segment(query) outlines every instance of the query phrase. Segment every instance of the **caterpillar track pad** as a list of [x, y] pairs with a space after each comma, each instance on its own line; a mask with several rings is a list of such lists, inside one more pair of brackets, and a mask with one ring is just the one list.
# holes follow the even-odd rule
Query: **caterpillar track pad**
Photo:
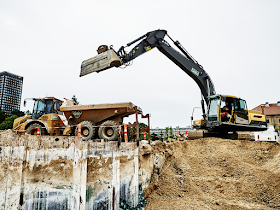
[[117, 67], [121, 66], [123, 62], [122, 61], [115, 52], [114, 50], [110, 49], [106, 51], [101, 53], [96, 56], [82, 62], [81, 67], [80, 77], [88, 74], [94, 72], [98, 72], [103, 71], [112, 67]]

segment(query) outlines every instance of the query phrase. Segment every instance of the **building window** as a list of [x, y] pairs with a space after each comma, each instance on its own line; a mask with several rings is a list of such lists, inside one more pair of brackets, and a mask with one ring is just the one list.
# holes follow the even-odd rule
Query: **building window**
[[267, 123], [269, 123], [269, 119], [267, 119]]

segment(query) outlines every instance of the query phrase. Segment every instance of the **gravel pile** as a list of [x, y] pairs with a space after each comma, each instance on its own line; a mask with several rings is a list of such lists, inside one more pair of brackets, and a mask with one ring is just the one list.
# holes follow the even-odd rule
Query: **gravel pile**
[[[162, 167], [155, 168], [150, 184], [144, 191], [146, 200], [149, 202], [145, 207], [146, 210], [155, 209], [256, 209], [280, 209], [280, 144], [271, 142], [259, 142], [244, 140], [232, 140], [216, 138], [207, 138], [189, 141], [166, 143], [158, 141], [149, 146], [145, 146], [144, 150], [150, 150], [151, 153], [163, 155]], [[142, 152], [140, 147], [140, 153]]]

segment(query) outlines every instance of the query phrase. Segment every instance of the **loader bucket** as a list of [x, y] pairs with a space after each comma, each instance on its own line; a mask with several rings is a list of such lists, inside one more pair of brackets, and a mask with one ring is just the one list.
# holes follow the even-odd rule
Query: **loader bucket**
[[88, 74], [94, 72], [98, 72], [103, 71], [112, 67], [118, 67], [122, 65], [123, 63], [122, 61], [115, 52], [114, 50], [110, 49], [106, 51], [101, 53], [96, 56], [82, 62], [81, 67], [80, 77]]

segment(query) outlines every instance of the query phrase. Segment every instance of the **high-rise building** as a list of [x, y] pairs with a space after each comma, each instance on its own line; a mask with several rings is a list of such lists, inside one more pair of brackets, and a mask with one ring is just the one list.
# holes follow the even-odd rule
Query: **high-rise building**
[[12, 111], [16, 109], [20, 110], [21, 99], [22, 91], [23, 77], [10, 73], [6, 71], [2, 71], [4, 72], [0, 72], [0, 106], [1, 110], [5, 112], [6, 114], [10, 114], [11, 112]]

